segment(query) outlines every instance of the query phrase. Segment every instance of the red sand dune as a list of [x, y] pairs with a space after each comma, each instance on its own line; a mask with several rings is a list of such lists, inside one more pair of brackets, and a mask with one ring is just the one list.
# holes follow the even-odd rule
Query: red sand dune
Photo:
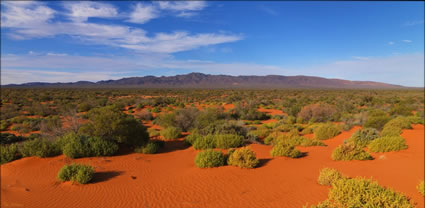
[[[372, 161], [360, 161], [340, 162], [332, 161], [330, 157], [332, 150], [350, 136], [358, 127], [343, 133], [332, 139], [325, 141], [329, 146], [325, 147], [306, 147], [298, 149], [308, 153], [306, 157], [295, 159], [281, 157], [272, 159], [269, 153], [272, 147], [258, 144], [250, 145], [261, 162], [261, 167], [249, 170], [230, 166], [208, 169], [195, 168], [193, 161], [197, 151], [190, 147], [186, 147], [181, 140], [167, 142], [165, 148], [160, 154], [148, 155], [134, 153], [111, 157], [89, 158], [73, 160], [67, 159], [63, 156], [42, 159], [34, 157], [21, 159], [1, 166], [1, 207], [38, 207], [42, 208], [57, 207], [187, 207], [299, 207], [307, 203], [312, 204], [327, 198], [329, 187], [318, 185], [316, 181], [320, 169], [324, 167], [334, 167], [350, 177], [359, 176], [373, 177], [382, 185], [393, 188], [404, 193], [418, 203], [418, 207], [424, 207], [423, 197], [414, 188], [424, 176], [424, 125], [415, 125], [413, 130], [404, 130], [403, 136], [410, 147], [405, 151], [373, 155], [378, 158]], [[93, 182], [87, 185], [75, 185], [57, 182], [56, 177], [58, 171], [63, 165], [71, 162], [78, 162], [90, 164], [96, 167], [97, 172]]]

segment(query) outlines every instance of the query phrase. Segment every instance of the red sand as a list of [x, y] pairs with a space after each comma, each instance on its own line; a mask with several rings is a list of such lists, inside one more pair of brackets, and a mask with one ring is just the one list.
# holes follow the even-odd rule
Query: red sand
[[259, 108], [258, 110], [259, 112], [263, 112], [267, 114], [272, 116], [277, 115], [285, 115], [285, 113], [284, 112], [280, 110], [272, 109]]
[[[34, 157], [21, 159], [1, 166], [1, 207], [38, 207], [42, 208], [57, 207], [238, 207], [300, 207], [307, 203], [312, 204], [326, 199], [329, 187], [318, 185], [316, 181], [320, 169], [324, 167], [336, 168], [348, 176], [371, 176], [381, 184], [402, 192], [411, 197], [420, 207], [424, 207], [423, 197], [414, 188], [424, 176], [424, 125], [415, 125], [413, 130], [405, 130], [403, 136], [410, 147], [405, 151], [373, 155], [378, 157], [372, 161], [360, 161], [340, 162], [332, 161], [330, 157], [332, 150], [350, 136], [358, 127], [343, 133], [332, 139], [325, 141], [329, 146], [325, 147], [304, 147], [299, 149], [307, 154], [305, 158], [295, 159], [282, 157], [270, 158], [270, 146], [254, 144], [250, 146], [256, 153], [261, 162], [261, 166], [255, 169], [249, 170], [229, 166], [209, 169], [196, 168], [193, 161], [197, 151], [190, 147], [186, 148], [181, 141], [168, 141], [162, 153], [154, 155], [147, 155], [134, 153], [120, 156], [78, 159], [73, 162], [87, 163], [96, 167], [97, 172], [93, 182], [87, 185], [72, 185], [68, 183], [57, 183], [56, 174], [63, 165], [72, 161], [62, 156], [42, 159]], [[385, 155], [385, 159], [379, 159], [379, 155]]]

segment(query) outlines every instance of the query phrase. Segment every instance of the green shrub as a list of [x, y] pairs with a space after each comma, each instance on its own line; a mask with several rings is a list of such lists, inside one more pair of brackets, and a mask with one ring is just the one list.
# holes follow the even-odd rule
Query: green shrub
[[1, 120], [0, 123], [0, 131], [6, 131], [11, 124], [12, 123], [8, 120]]
[[264, 139], [263, 143], [264, 141], [264, 144], [268, 145], [272, 145], [274, 141], [275, 138], [279, 137], [280, 133], [281, 132], [277, 132], [275, 131], [271, 133]]
[[371, 142], [368, 147], [371, 152], [384, 152], [397, 151], [405, 149], [408, 147], [405, 142], [405, 139], [400, 136], [384, 136], [386, 137], [381, 137]]
[[158, 152], [160, 148], [164, 145], [163, 142], [164, 141], [157, 140], [151, 141], [153, 140], [149, 141], [147, 145], [143, 147], [139, 148], [136, 149], [135, 152], [146, 154], [154, 154]]
[[160, 135], [165, 139], [176, 139], [180, 137], [181, 135], [181, 130], [175, 127], [169, 127], [165, 128], [160, 131]]
[[217, 167], [225, 165], [225, 157], [220, 151], [210, 150], [207, 150], [200, 152], [196, 155], [195, 160], [195, 165], [200, 168], [206, 168]]
[[185, 137], [184, 142], [189, 145], [193, 145], [196, 140], [201, 137], [202, 137], [202, 136], [196, 133], [193, 133]]
[[423, 117], [415, 116], [411, 116], [407, 117], [407, 118], [411, 124], [420, 124], [424, 125], [425, 121]]
[[343, 144], [338, 146], [332, 153], [332, 156], [331, 156], [333, 160], [342, 160], [346, 161], [351, 160], [371, 160], [373, 159], [371, 155], [365, 151], [359, 146], [357, 146], [351, 143], [346, 143], [348, 144]]
[[148, 131], [149, 136], [151, 137], [155, 137], [160, 136], [160, 131], [157, 130], [152, 128], [149, 128]]
[[362, 128], [364, 129], [360, 129], [355, 132], [354, 133], [348, 141], [353, 143], [357, 146], [364, 147], [368, 145], [371, 141], [379, 137], [379, 133], [376, 129], [370, 128]]
[[368, 128], [374, 128], [378, 130], [382, 130], [384, 126], [390, 119], [390, 117], [386, 115], [380, 115], [378, 116], [373, 116], [369, 117], [363, 126], [363, 127]]
[[260, 138], [266, 138], [271, 132], [271, 130], [265, 127], [260, 127], [255, 130], [250, 131], [248, 134], [250, 135], [254, 135]]
[[232, 152], [229, 156], [227, 162], [228, 165], [241, 167], [242, 168], [253, 168], [257, 166], [259, 162], [259, 161], [256, 157], [255, 153], [252, 150], [247, 147], [239, 149], [238, 149]]
[[271, 151], [271, 155], [274, 157], [282, 156], [294, 158], [298, 158], [302, 156], [302, 153], [293, 146], [286, 145], [281, 143], [277, 143], [279, 144], [275, 144]]
[[425, 196], [425, 192], [424, 181], [423, 179], [418, 185], [417, 187], [416, 187], [419, 192], [420, 193], [424, 196]]
[[66, 165], [62, 167], [58, 173], [57, 177], [61, 182], [68, 181], [76, 182], [82, 184], [86, 184], [93, 178], [94, 172], [95, 172], [93, 167], [88, 165], [78, 164], [73, 164], [69, 165]]
[[5, 133], [0, 133], [0, 144], [9, 144], [19, 142], [25, 140], [25, 138], [21, 136], [16, 136], [15, 134]]
[[322, 169], [321, 170], [318, 178], [318, 182], [320, 185], [324, 185], [329, 186], [336, 182], [336, 181], [344, 178], [346, 177], [335, 169], [331, 168], [324, 168]]
[[197, 150], [203, 149], [207, 149], [214, 148], [215, 146], [215, 142], [214, 135], [208, 135], [206, 136], [202, 136], [197, 138], [193, 143], [193, 148]]
[[54, 143], [45, 139], [43, 139], [35, 138], [37, 139], [25, 141], [22, 146], [20, 150], [23, 157], [35, 156], [42, 157], [48, 157], [55, 156], [60, 154], [60, 148]]
[[322, 141], [315, 139], [309, 139], [302, 136], [297, 136], [288, 134], [286, 135], [281, 135], [278, 137], [273, 141], [276, 145], [276, 143], [281, 143], [285, 145], [294, 146], [326, 146]]
[[242, 146], [244, 142], [244, 138], [242, 136], [231, 134], [215, 134], [217, 135], [213, 135], [214, 139], [214, 147], [222, 149], [234, 148]]
[[397, 126], [385, 126], [381, 132], [381, 136], [383, 137], [392, 136], [400, 136], [402, 133], [402, 128], [401, 128]]
[[393, 190], [386, 188], [381, 187], [377, 182], [369, 179], [357, 178], [351, 179], [341, 179], [333, 183], [328, 195], [328, 199], [320, 203], [316, 206], [311, 206], [312, 208], [325, 207], [331, 208], [348, 207], [394, 207], [413, 208], [413, 205], [410, 203], [409, 198], [398, 192], [394, 192]]
[[340, 133], [340, 130], [334, 125], [330, 123], [325, 124], [321, 125], [320, 126], [315, 129], [314, 128], [314, 133], [315, 139], [325, 140], [330, 138], [334, 137]]
[[1, 157], [0, 164], [2, 164], [16, 160], [20, 158], [21, 157], [17, 144], [12, 144], [8, 145], [0, 145], [0, 153]]
[[113, 142], [106, 140], [104, 140], [98, 137], [90, 137], [88, 140], [88, 144], [90, 148], [91, 156], [111, 156], [115, 154], [118, 150], [119, 149], [118, 145]]
[[396, 117], [388, 122], [384, 125], [384, 129], [386, 127], [398, 127], [402, 129], [412, 129], [410, 120], [408, 118], [404, 117]]
[[72, 133], [68, 133], [57, 140], [57, 145], [61, 148], [64, 155], [71, 158], [77, 158], [97, 156], [110, 156], [115, 154], [118, 150], [118, 145], [111, 141], [105, 140], [98, 137], [89, 137], [89, 136]]

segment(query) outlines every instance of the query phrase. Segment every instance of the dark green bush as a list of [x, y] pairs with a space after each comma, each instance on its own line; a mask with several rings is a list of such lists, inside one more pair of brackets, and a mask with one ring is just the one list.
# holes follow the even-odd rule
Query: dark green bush
[[73, 164], [69, 165], [66, 165], [62, 167], [58, 173], [57, 177], [59, 181], [63, 182], [65, 181], [69, 181], [76, 182], [82, 184], [86, 184], [92, 180], [94, 173], [95, 172], [93, 167], [89, 165], [79, 164]]
[[195, 165], [200, 168], [206, 168], [217, 167], [225, 165], [225, 157], [220, 151], [210, 150], [207, 150], [200, 152], [196, 155], [195, 160]]
[[314, 133], [315, 139], [325, 140], [336, 136], [340, 133], [340, 131], [335, 125], [331, 123], [327, 123], [327, 124], [320, 125], [320, 126], [314, 129]]
[[214, 147], [222, 149], [234, 148], [242, 146], [244, 142], [244, 138], [242, 136], [231, 134], [215, 134], [217, 135], [213, 135], [214, 139]]
[[110, 156], [115, 154], [118, 150], [118, 145], [111, 141], [105, 140], [98, 137], [89, 137], [89, 136], [72, 133], [68, 133], [62, 137], [57, 140], [57, 145], [61, 148], [64, 155], [71, 158], [77, 158], [97, 156]]
[[259, 162], [259, 161], [256, 157], [255, 153], [250, 149], [247, 147], [243, 147], [245, 148], [241, 148], [234, 151], [230, 154], [229, 155], [227, 162], [228, 165], [241, 167], [242, 168], [253, 168], [257, 166]]
[[23, 157], [36, 156], [44, 158], [44, 157], [48, 157], [55, 156], [60, 154], [60, 149], [56, 143], [50, 141], [45, 139], [35, 138], [37, 139], [25, 141], [20, 149], [21, 153]]
[[164, 145], [164, 142], [159, 140], [152, 140], [148, 142], [148, 144], [143, 147], [139, 148], [136, 149], [135, 152], [146, 154], [154, 154], [158, 152], [160, 148]]
[[397, 151], [405, 149], [408, 147], [405, 142], [405, 139], [400, 136], [384, 136], [386, 137], [381, 137], [377, 139], [376, 139], [369, 144], [368, 147], [371, 152], [384, 152]]
[[364, 147], [368, 145], [371, 141], [379, 137], [379, 133], [376, 129], [370, 128], [362, 128], [364, 129], [360, 129], [355, 132], [354, 133], [348, 141], [353, 143], [357, 146]]
[[25, 138], [21, 136], [17, 136], [13, 134], [7, 133], [0, 133], [0, 144], [9, 144], [22, 141], [26, 139]]
[[8, 145], [0, 145], [0, 153], [1, 157], [0, 164], [3, 164], [21, 158], [21, 155], [18, 148], [17, 144], [12, 144]]
[[342, 160], [346, 161], [351, 160], [371, 160], [373, 159], [371, 155], [365, 151], [359, 146], [357, 146], [351, 143], [346, 143], [348, 144], [343, 144], [338, 146], [332, 153], [332, 156], [331, 156], [333, 160]]
[[168, 127], [166, 128], [165, 128], [160, 131], [160, 135], [165, 139], [176, 139], [180, 137], [181, 135], [181, 130], [179, 128], [173, 127]]

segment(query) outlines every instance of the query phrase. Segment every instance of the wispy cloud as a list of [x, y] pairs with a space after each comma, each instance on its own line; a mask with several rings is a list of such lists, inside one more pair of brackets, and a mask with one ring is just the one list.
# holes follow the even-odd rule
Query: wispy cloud
[[274, 16], [278, 16], [279, 14], [278, 12], [269, 7], [263, 5], [257, 8], [259, 8], [259, 9], [268, 14]]
[[[142, 53], [172, 53], [196, 49], [200, 47], [238, 41], [242, 39], [242, 35], [226, 33], [209, 33], [191, 34], [188, 32], [182, 31], [167, 33], [157, 33], [153, 35], [149, 35], [145, 30], [139, 28], [127, 26], [123, 24], [102, 24], [89, 22], [87, 18], [94, 17], [116, 17], [118, 13], [117, 9], [109, 4], [94, 2], [64, 3], [64, 6], [71, 12], [65, 13], [74, 21], [50, 21], [56, 12], [41, 2], [22, 3], [10, 2], [1, 3], [5, 8], [1, 15], [2, 21], [2, 27], [10, 28], [12, 31], [11, 35], [16, 39], [28, 39], [46, 37], [51, 37], [59, 35], [67, 35], [73, 37], [77, 40], [81, 40], [86, 43], [99, 44], [129, 49]], [[202, 9], [206, 6], [206, 2], [192, 1], [188, 2], [158, 2], [159, 7], [163, 9], [177, 11], [175, 12], [197, 11]], [[130, 22], [145, 23], [158, 15], [155, 9], [152, 5], [146, 5], [137, 3], [134, 10], [130, 15]]]
[[408, 21], [403, 24], [403, 26], [412, 26], [424, 24], [424, 20], [416, 20], [414, 21]]
[[369, 60], [369, 57], [353, 56], [352, 57], [353, 59], [360, 60]]
[[413, 42], [410, 40], [402, 40], [402, 42], [409, 43]]
[[392, 41], [388, 42], [388, 45], [392, 45], [396, 44]]

